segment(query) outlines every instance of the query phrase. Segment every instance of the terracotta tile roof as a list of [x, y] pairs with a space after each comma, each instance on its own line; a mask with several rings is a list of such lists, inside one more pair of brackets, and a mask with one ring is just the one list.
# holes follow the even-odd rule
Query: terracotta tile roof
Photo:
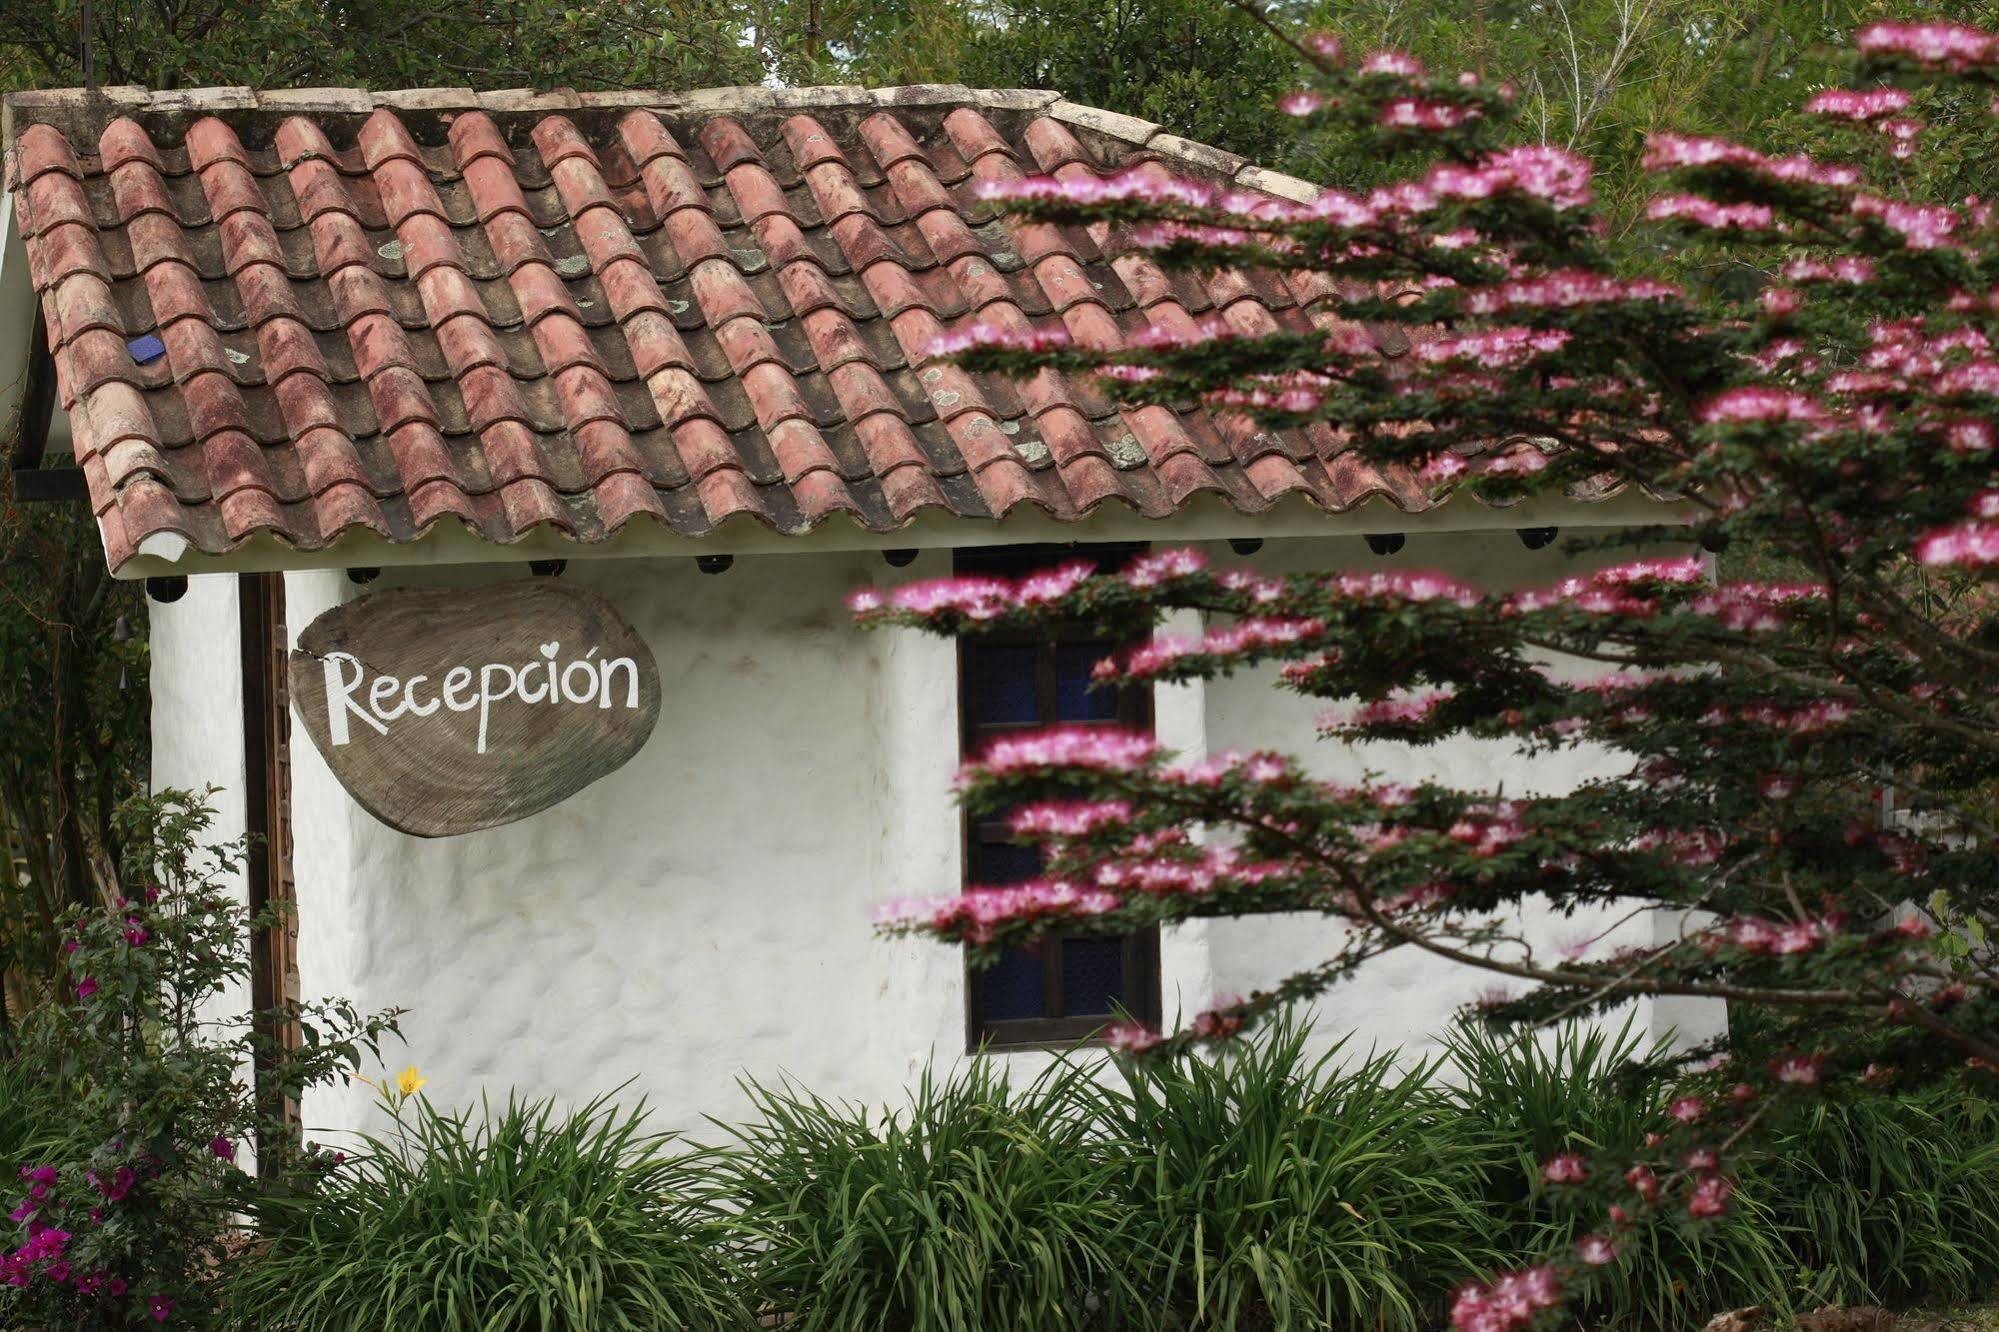
[[1021, 384], [921, 362], [934, 336], [975, 315], [1011, 326], [1061, 324], [1081, 340], [1106, 343], [1214, 313], [1246, 330], [1336, 322], [1337, 297], [1321, 279], [1168, 275], [1098, 231], [1003, 221], [973, 186], [1035, 172], [1102, 172], [1139, 164], [1307, 198], [1312, 188], [1138, 122], [1034, 93], [939, 87], [612, 95], [315, 90], [18, 94], [8, 99], [7, 173], [54, 351], [59, 390], [114, 569], [157, 533], [221, 554], [263, 532], [310, 552], [357, 526], [402, 543], [451, 518], [502, 544], [547, 523], [578, 542], [598, 543], [638, 519], [696, 538], [742, 514], [784, 533], [804, 533], [837, 514], [884, 534], [931, 507], [967, 518], [1000, 518], [1026, 505], [1072, 520], [1111, 500], [1160, 517], [1205, 492], [1250, 515], [1295, 492], [1334, 512], [1379, 495], [1410, 511], [1434, 502], [1410, 475], [1364, 466], [1328, 430], [1276, 433], [1200, 409], [1119, 411], [1096, 387], [1051, 374]]

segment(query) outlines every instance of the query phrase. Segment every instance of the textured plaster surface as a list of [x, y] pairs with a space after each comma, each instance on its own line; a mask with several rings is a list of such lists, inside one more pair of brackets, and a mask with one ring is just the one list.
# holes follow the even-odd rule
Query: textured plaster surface
[[[185, 596], [171, 604], [148, 600], [152, 718], [151, 788], [155, 791], [174, 788], [198, 794], [215, 787], [206, 797], [216, 815], [208, 840], [212, 845], [240, 835], [247, 825], [239, 612], [234, 575], [190, 579]], [[236, 1021], [251, 1005], [250, 985], [246, 978], [229, 982], [201, 1005], [208, 1021]], [[225, 889], [239, 905], [247, 902], [247, 878], [239, 871], [222, 876]], [[251, 1073], [246, 1065], [238, 1074], [246, 1083]]]
[[[870, 921], [881, 901], [946, 891], [959, 881], [959, 817], [949, 789], [957, 758], [955, 651], [950, 643], [914, 633], [853, 631], [841, 604], [854, 585], [944, 574], [949, 554], [931, 550], [900, 571], [865, 553], [740, 558], [726, 576], [702, 576], [689, 560], [573, 563], [564, 576], [611, 599], [653, 647], [666, 693], [659, 729], [633, 762], [554, 809], [503, 828], [432, 842], [391, 831], [353, 805], [301, 734], [293, 752], [301, 975], [307, 994], [343, 994], [365, 1007], [406, 1005], [408, 1046], [385, 1059], [422, 1067], [434, 1098], [459, 1105], [514, 1089], [575, 1100], [629, 1084], [677, 1128], [743, 1110], [737, 1078], [789, 1078], [831, 1097], [892, 1099], [929, 1059], [963, 1059], [964, 982], [957, 952], [935, 944], [877, 938]], [[1182, 752], [1270, 747], [1302, 752], [1326, 775], [1356, 777], [1368, 768], [1522, 790], [1557, 790], [1601, 768], [1603, 755], [1526, 760], [1495, 745], [1381, 746], [1364, 754], [1313, 739], [1315, 705], [1272, 689], [1264, 672], [1160, 691], [1154, 708], [1161, 739]], [[217, 701], [215, 662], [225, 641], [234, 678], [234, 612], [209, 605], [229, 579], [198, 579], [182, 608], [156, 613], [156, 697], [202, 699], [199, 707], [158, 706], [159, 773], [241, 771], [235, 701]], [[1247, 991], [1330, 954], [1338, 927], [1313, 917], [1285, 916], [1184, 926], [1161, 941], [1166, 1013], [1192, 1013], [1220, 992]], [[1390, 955], [1314, 1007], [1322, 1042], [1351, 1031], [1361, 1044], [1407, 1044], [1418, 1054], [1489, 981], [1413, 955]], [[1437, 567], [1490, 583], [1540, 582], [1575, 570], [1557, 548], [1528, 553], [1511, 533], [1431, 537], [1384, 561], [1356, 538], [1271, 542], [1250, 562], [1265, 568]], [[295, 635], [318, 611], [361, 592], [336, 571], [288, 575], [289, 622]], [[368, 1089], [356, 1087], [310, 1097], [306, 1120], [319, 1133], [371, 1123]], [[392, 570], [379, 584], [473, 585], [518, 569]], [[1532, 931], [1543, 948], [1585, 937], [1589, 923], [1537, 917]], [[1007, 1056], [1024, 1073], [1043, 1059]]]

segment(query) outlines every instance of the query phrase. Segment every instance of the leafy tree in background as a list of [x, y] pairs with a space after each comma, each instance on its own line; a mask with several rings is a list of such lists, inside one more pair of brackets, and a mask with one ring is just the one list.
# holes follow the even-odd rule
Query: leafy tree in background
[[[1647, 135], [1664, 131], [1705, 134], [1724, 132], [1769, 151], [1788, 151], [1808, 132], [1796, 112], [1801, 96], [1840, 77], [1839, 45], [1864, 22], [1925, 12], [1969, 22], [1987, 21], [1999, 9], [1981, 0], [1444, 0], [1278, 0], [1269, 14], [1296, 29], [1336, 29], [1357, 47], [1402, 49], [1433, 68], [1510, 80], [1518, 92], [1514, 132], [1520, 140], [1560, 145], [1592, 159], [1599, 212], [1619, 232], [1630, 230], [1650, 189], [1639, 163]], [[1315, 180], [1354, 189], [1393, 179], [1403, 163], [1337, 139], [1296, 145], [1285, 158], [1288, 168]], [[1984, 122], [1955, 126], [1947, 154], [1988, 163], [1995, 135]], [[1921, 165], [1947, 196], [1974, 189], [1932, 152]]]
[[957, 0], [783, 0], [770, 14], [770, 29], [792, 37], [784, 49], [767, 52], [773, 69], [786, 83], [849, 82], [877, 85], [950, 81], [977, 87], [1026, 87], [1058, 90], [1073, 101], [1150, 119], [1195, 140], [1261, 159], [1279, 152], [1288, 139], [1267, 112], [1277, 94], [1297, 76], [1298, 58], [1251, 14], [1223, 0], [1002, 0], [973, 4]]
[[137, 584], [118, 582], [106, 570], [94, 522], [79, 507], [40, 505], [25, 510], [8, 500], [0, 511], [0, 735], [0, 850], [9, 869], [7, 891], [0, 891], [0, 982], [7, 985], [5, 1012], [14, 1013], [39, 999], [60, 960], [58, 922], [65, 909], [89, 905], [114, 886], [122, 842], [113, 818], [119, 803], [141, 788], [148, 755], [148, 702], [142, 602]]
[[[473, 85], [481, 87], [680, 88], [757, 82], [763, 74], [757, 51], [744, 40], [745, 12], [730, 0], [565, 4], [557, 0], [161, 0], [149, 4], [94, 0], [89, 44], [95, 82], [167, 89], [208, 85], [410, 87]], [[23, 86], [73, 86], [84, 82], [81, 0], [0, 6], [0, 53], [13, 52], [17, 65], [12, 77]]]
[[962, 81], [975, 86], [1020, 86], [1058, 89], [1072, 100], [1150, 119], [1190, 138], [1261, 160], [1276, 158], [1286, 138], [1267, 110], [1278, 92], [1297, 77], [1298, 59], [1245, 13], [1217, 0], [1007, 0], [996, 7], [991, 22], [970, 35], [961, 54]]
[[[1279, 576], [1207, 568], [1197, 551], [1158, 551], [1109, 576], [1082, 562], [1023, 580], [950, 578], [859, 597], [861, 618], [959, 635], [1083, 620], [1127, 642], [1186, 611], [1207, 617], [1201, 637], [1153, 639], [1098, 668], [1104, 683], [1194, 681], [1272, 665], [1279, 688], [1333, 702], [1318, 731], [1331, 742], [1485, 740], [1541, 754], [1587, 746], [1607, 769], [1562, 794], [1526, 795], [1451, 781], [1326, 783], [1293, 757], [1271, 752], [1176, 761], [1148, 735], [1080, 726], [999, 739], [965, 766], [964, 798], [1047, 852], [1045, 878], [910, 906], [899, 927], [970, 947], [982, 961], [1053, 931], [1107, 934], [1202, 917], [1309, 911], [1339, 925], [1324, 962], [1212, 1007], [1175, 1033], [1124, 1026], [1113, 1037], [1132, 1051], [1172, 1052], [1228, 1039], [1286, 1003], [1328, 992], [1384, 952], [1408, 949], [1499, 974], [1517, 987], [1481, 1007], [1492, 1024], [1547, 1026], [1659, 995], [1724, 1000], [1750, 1016], [1705, 1049], [1653, 1065], [1676, 1089], [1638, 1156], [1570, 1149], [1544, 1161], [1537, 1186], [1582, 1192], [1598, 1222], [1570, 1251], [1464, 1292], [1452, 1314], [1460, 1332], [1522, 1332], [1594, 1285], [1645, 1226], [1725, 1217], [1748, 1150], [1804, 1108], [1939, 1087], [1989, 1094], [1999, 1073], [1999, 960], [1987, 931], [1999, 915], [1999, 694], [1999, 211], [1978, 197], [1936, 204], [1922, 159], [1971, 115], [1999, 116], [1999, 36], [1945, 22], [1866, 25], [1841, 85], [1808, 98], [1815, 155], [1767, 153], [1731, 139], [1662, 133], [1645, 141], [1644, 237], [1756, 276], [1740, 288], [1639, 271], [1601, 224], [1589, 160], [1556, 145], [1516, 144], [1510, 90], [1384, 50], [1350, 61], [1330, 34], [1311, 42], [1320, 75], [1285, 107], [1327, 133], [1428, 160], [1394, 186], [1286, 205], [1175, 180], [1154, 163], [1106, 180], [1077, 165], [999, 192], [1033, 220], [1120, 230], [1124, 247], [1162, 266], [1262, 268], [1336, 297], [1311, 329], [1251, 330], [1210, 319], [1126, 347], [1072, 344], [1060, 322], [973, 323], [932, 349], [980, 371], [1093, 373], [1135, 406], [1201, 400], [1273, 428], [1337, 429], [1363, 457], [1501, 502], [1616, 484], [1680, 498], [1690, 524], [1571, 542], [1618, 563], [1511, 595], [1406, 567]], [[1798, 576], [1717, 579], [1694, 543], [1774, 551]], [[1590, 923], [1591, 938], [1551, 954], [1523, 926], [1548, 909]], [[1382, 326], [1397, 327], [1410, 354], [1382, 357]]]

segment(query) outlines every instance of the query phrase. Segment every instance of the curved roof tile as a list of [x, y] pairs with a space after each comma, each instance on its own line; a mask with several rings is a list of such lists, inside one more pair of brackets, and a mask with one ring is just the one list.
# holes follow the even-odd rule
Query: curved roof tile
[[[1038, 170], [1109, 173], [1138, 163], [1302, 198], [1313, 188], [1127, 118], [1031, 92], [938, 87], [585, 94], [114, 89], [10, 95], [7, 169], [81, 464], [114, 569], [152, 535], [171, 532], [216, 555], [264, 531], [302, 551], [321, 550], [356, 525], [407, 543], [448, 517], [501, 544], [546, 525], [578, 543], [604, 542], [637, 518], [695, 538], [740, 513], [792, 534], [838, 513], [885, 534], [936, 508], [967, 519], [1001, 518], [1021, 505], [1070, 521], [1111, 500], [1157, 517], [1206, 492], [1250, 515], [1295, 492], [1334, 512], [1380, 495], [1409, 510], [1440, 502], [1405, 475], [1386, 475], [1346, 452], [1334, 431], [1269, 432], [1201, 410], [1119, 409], [1095, 386], [1046, 372], [1023, 384], [920, 363], [931, 337], [975, 315], [1009, 327], [1062, 326], [1088, 344], [1116, 345], [1145, 323], [1181, 328], [1215, 309], [1243, 327], [1332, 326], [1339, 298], [1331, 286], [1163, 273], [1105, 229], [1003, 221], [974, 185]], [[127, 344], [151, 334], [166, 354], [142, 364]]]

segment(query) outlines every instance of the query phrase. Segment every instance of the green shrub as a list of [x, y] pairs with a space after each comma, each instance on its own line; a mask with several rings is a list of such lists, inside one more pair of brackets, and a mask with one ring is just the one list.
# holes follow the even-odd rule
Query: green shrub
[[1016, 1092], [999, 1061], [977, 1060], [945, 1078], [926, 1071], [901, 1110], [882, 1112], [829, 1102], [791, 1087], [748, 1086], [756, 1112], [750, 1124], [724, 1127], [733, 1141], [719, 1156], [729, 1197], [763, 1241], [752, 1271], [758, 1304], [789, 1316], [784, 1326], [807, 1332], [964, 1332], [1044, 1332], [1097, 1325], [1125, 1302], [1121, 1262], [1129, 1210], [1114, 1190], [1110, 1154], [1095, 1132], [1080, 1095], [1086, 1072], [1063, 1062]]
[[742, 1284], [734, 1262], [741, 1231], [709, 1208], [700, 1157], [670, 1153], [671, 1139], [646, 1131], [644, 1107], [620, 1111], [605, 1097], [563, 1114], [548, 1101], [516, 1100], [475, 1117], [442, 1112], [420, 1097], [397, 1104], [399, 1133], [367, 1140], [359, 1157], [332, 1171], [318, 1188], [259, 1206], [260, 1253], [233, 1275], [228, 1296], [240, 1327], [261, 1332], [378, 1332], [386, 1327], [448, 1332], [698, 1332], [755, 1326], [737, 1296]]
[[[293, 1095], [337, 1077], [396, 1029], [393, 1011], [365, 1017], [344, 1001], [329, 1000], [255, 1014], [216, 1007], [249, 973], [248, 939], [278, 919], [232, 905], [228, 888], [246, 846], [242, 839], [206, 846], [214, 815], [201, 796], [165, 791], [121, 807], [117, 818], [127, 854], [120, 881], [132, 896], [60, 916], [64, 979], [57, 995], [25, 1016], [7, 1086], [9, 1151], [30, 1151], [7, 1185], [12, 1232], [3, 1246], [8, 1279], [0, 1285], [0, 1326], [80, 1332], [171, 1324], [188, 1330], [215, 1326], [217, 1275], [233, 1261], [228, 1238], [255, 1192], [299, 1187], [316, 1177], [319, 1164], [284, 1121], [277, 1097], [261, 1097], [240, 1071], [258, 1061], [272, 1087]], [[265, 1035], [276, 1021], [295, 1021], [305, 1034], [295, 1046], [281, 1049]], [[260, 1143], [260, 1174], [253, 1179], [234, 1164], [240, 1144]]]
[[1400, 1071], [1392, 1055], [1376, 1054], [1343, 1068], [1344, 1045], [1312, 1060], [1303, 1029], [1287, 1021], [1214, 1057], [1159, 1065], [1121, 1061], [1122, 1085], [1093, 1097], [1107, 1136], [1119, 1145], [1119, 1193], [1132, 1221], [1124, 1258], [1153, 1307], [1151, 1317], [1128, 1325], [1216, 1329], [1413, 1328], [1430, 1326], [1435, 1307], [1449, 1290], [1496, 1257], [1478, 1195], [1491, 1151], [1440, 1104], [1429, 1066]]

